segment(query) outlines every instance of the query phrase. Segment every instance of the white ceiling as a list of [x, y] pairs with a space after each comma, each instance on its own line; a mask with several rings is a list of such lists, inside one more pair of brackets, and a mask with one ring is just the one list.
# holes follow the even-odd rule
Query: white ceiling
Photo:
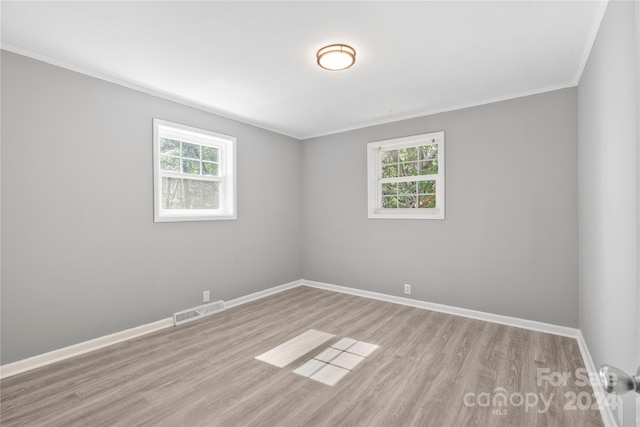
[[[416, 1], [298, 2], [294, 1], [226, 2], [213, 1], [63, 2], [2, 1], [2, 48], [27, 55], [162, 96], [301, 139], [315, 136], [577, 85], [607, 3], [598, 1]], [[315, 53], [321, 46], [338, 42], [349, 44], [357, 50], [357, 63], [347, 71], [331, 72], [320, 69], [315, 62]]]

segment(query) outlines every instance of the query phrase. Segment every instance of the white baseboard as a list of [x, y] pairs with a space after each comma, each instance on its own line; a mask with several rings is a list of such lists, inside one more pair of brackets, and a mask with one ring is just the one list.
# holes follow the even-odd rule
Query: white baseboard
[[121, 342], [169, 327], [174, 325], [172, 317], [111, 334], [93, 339], [18, 361], [0, 366], [0, 379], [2, 379], [44, 366], [76, 356]]
[[[173, 318], [169, 317], [161, 320], [129, 329], [93, 339], [21, 360], [0, 366], [0, 379], [2, 379], [38, 368], [76, 356], [96, 350], [166, 328], [174, 325]], [[302, 280], [298, 280], [244, 296], [225, 302], [225, 307], [230, 308], [299, 286]]]
[[[280, 292], [300, 286], [306, 286], [379, 300], [471, 318], [574, 338], [578, 339], [585, 363], [591, 359], [586, 348], [584, 341], [580, 342], [581, 332], [577, 329], [565, 327], [539, 322], [461, 308], [412, 299], [308, 280], [301, 279], [234, 299], [225, 302], [225, 308], [230, 308], [266, 297]], [[56, 362], [63, 360], [172, 326], [174, 326], [172, 317], [73, 345], [15, 362], [0, 366], [0, 378], [5, 378]]]
[[[419, 308], [496, 323], [563, 336], [576, 339], [586, 368], [592, 381], [591, 382], [595, 396], [607, 396], [598, 378], [597, 371], [581, 331], [577, 329], [539, 322], [456, 307], [407, 298], [394, 296], [347, 287], [302, 279], [301, 285], [359, 296]], [[618, 427], [615, 417], [606, 399], [597, 399], [602, 418], [606, 427]]]
[[368, 291], [347, 287], [302, 279], [301, 284], [312, 287], [364, 297], [419, 308], [481, 320], [511, 326], [542, 332], [573, 338], [577, 338], [579, 330], [574, 328], [561, 326], [530, 320], [500, 315], [440, 304], [419, 300]]

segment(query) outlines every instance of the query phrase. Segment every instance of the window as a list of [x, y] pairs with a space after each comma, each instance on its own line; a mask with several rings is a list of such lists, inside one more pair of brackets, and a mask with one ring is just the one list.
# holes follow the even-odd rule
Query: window
[[444, 219], [444, 168], [445, 164], [444, 149], [444, 131], [368, 143], [368, 188], [369, 218]]
[[153, 123], [154, 166], [154, 222], [232, 219], [236, 219], [236, 195], [235, 152], [236, 140], [232, 137], [155, 119]]

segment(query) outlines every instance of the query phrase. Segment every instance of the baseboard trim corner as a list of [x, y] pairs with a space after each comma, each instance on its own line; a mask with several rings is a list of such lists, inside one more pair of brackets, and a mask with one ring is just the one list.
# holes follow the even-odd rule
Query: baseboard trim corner
[[299, 279], [294, 281], [281, 285], [270, 288], [247, 295], [231, 300], [225, 302], [225, 308], [230, 308], [266, 297], [275, 294], [300, 286], [303, 280]]
[[[374, 299], [389, 302], [461, 316], [495, 323], [563, 336], [576, 339], [586, 368], [591, 379], [591, 385], [596, 396], [605, 396], [606, 393], [598, 379], [598, 373], [580, 329], [567, 327], [540, 322], [462, 308], [401, 297], [342, 286], [302, 279], [300, 285]], [[618, 427], [615, 417], [606, 399], [597, 399], [596, 398], [605, 427]]]
[[455, 315], [521, 328], [573, 338], [577, 338], [579, 330], [578, 329], [518, 318], [451, 306], [419, 300], [362, 290], [355, 288], [302, 279], [301, 285], [359, 296], [419, 308]]

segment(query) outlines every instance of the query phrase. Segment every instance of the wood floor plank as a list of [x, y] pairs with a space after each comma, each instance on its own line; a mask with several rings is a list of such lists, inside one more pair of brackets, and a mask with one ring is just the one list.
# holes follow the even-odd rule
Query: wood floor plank
[[[581, 384], [574, 372], [583, 367], [577, 340], [308, 287], [299, 287], [255, 301], [179, 327], [166, 329], [0, 381], [0, 421], [3, 426], [99, 426], [103, 425], [142, 426], [386, 426], [393, 425], [448, 426], [534, 426], [561, 425], [602, 426], [602, 418], [594, 408], [567, 410], [569, 393], [594, 393], [589, 385]], [[282, 369], [254, 358], [311, 329], [335, 335], [324, 347], [346, 337], [380, 346], [331, 387], [292, 372], [319, 352], [316, 348]], [[504, 390], [508, 396], [553, 396], [546, 411], [513, 404], [502, 406], [491, 405], [497, 390]], [[566, 385], [539, 381], [539, 370], [572, 374]], [[489, 405], [482, 404], [481, 396], [489, 396]]]

